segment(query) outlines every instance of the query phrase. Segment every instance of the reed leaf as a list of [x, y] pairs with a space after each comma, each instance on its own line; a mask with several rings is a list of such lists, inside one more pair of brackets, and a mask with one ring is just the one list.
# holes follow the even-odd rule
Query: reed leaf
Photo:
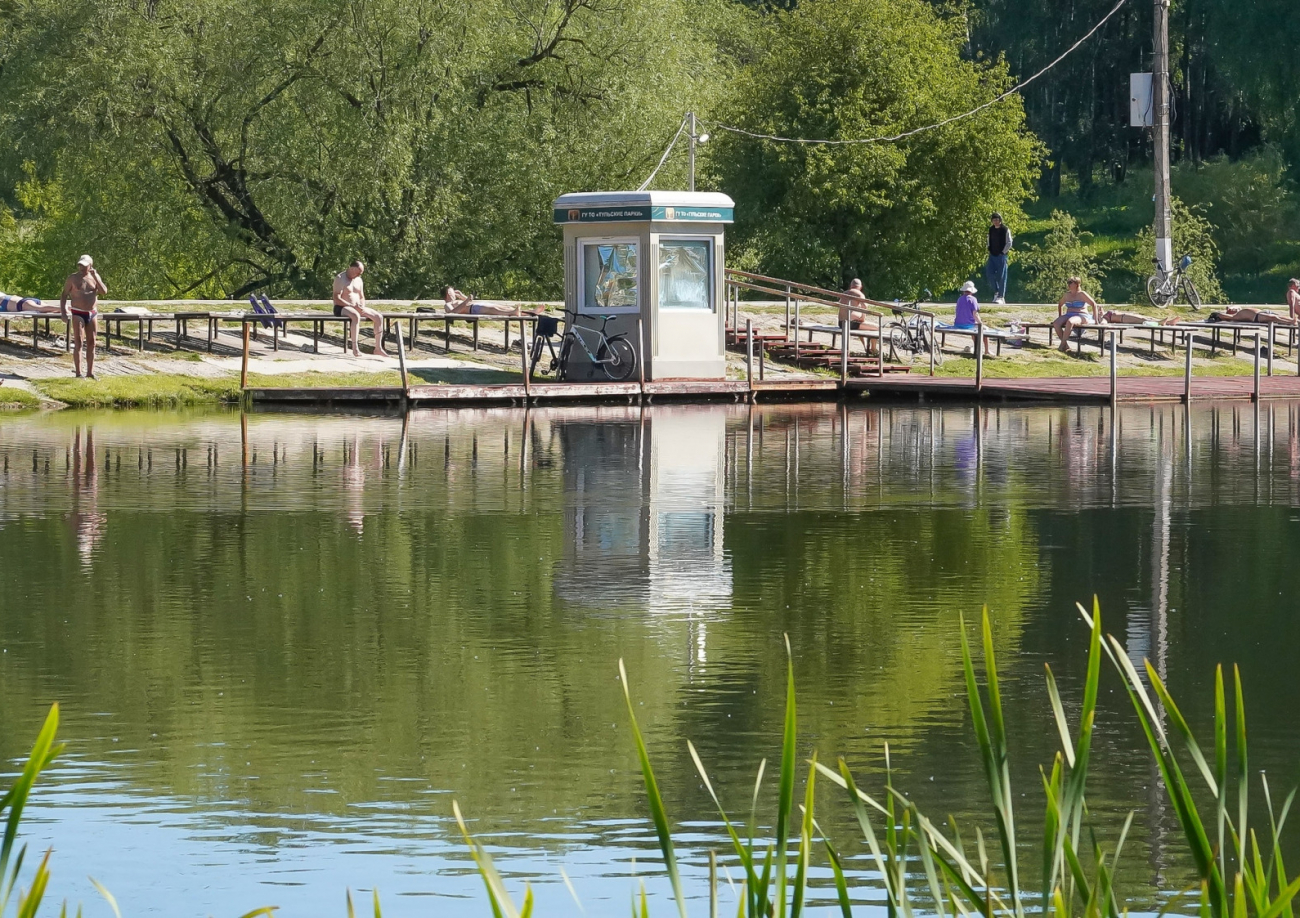
[[16, 918], [35, 918], [43, 899], [49, 879], [48, 863], [51, 855], [51, 851], [47, 851], [37, 869], [33, 879], [31, 888], [24, 895], [20, 894], [17, 907]]
[[813, 839], [813, 829], [816, 763], [816, 753], [814, 752], [808, 772], [805, 790], [805, 799], [802, 811], [800, 842], [791, 910], [791, 918], [799, 918], [803, 910], [805, 891], [808, 877]]
[[725, 827], [751, 887], [757, 886], [758, 878], [753, 867], [752, 844], [752, 824], [750, 834], [750, 842], [748, 846], [742, 843], [729, 818], [720, 803], [697, 751], [692, 742], [688, 740], [687, 745], [689, 753], [709, 795], [718, 809]]
[[471, 836], [465, 823], [457, 802], [452, 800], [452, 808], [455, 819], [487, 890], [494, 918], [521, 918], [507, 891], [501, 878], [495, 867], [489, 854], [481, 843]]
[[652, 816], [679, 912], [680, 918], [688, 918], [668, 820], [642, 735], [637, 722], [633, 705], [631, 701], [629, 684], [623, 660], [619, 659], [620, 677]]
[[0, 840], [0, 914], [4, 914], [21, 866], [23, 850], [19, 850], [17, 863], [10, 869], [18, 829], [26, 803], [37, 777], [62, 750], [63, 746], [54, 743], [59, 721], [59, 705], [54, 703], [48, 713], [26, 762], [22, 770], [10, 788], [0, 799], [0, 814], [6, 814], [3, 836]]
[[[787, 866], [789, 830], [789, 820], [793, 810], [794, 785], [796, 778], [796, 748], [797, 732], [795, 688], [792, 653], [788, 634], [785, 638], [787, 657], [787, 683], [786, 704], [780, 775], [776, 832], [776, 873], [775, 918], [785, 918], [786, 910]], [[682, 918], [686, 918], [683, 910]]]
[[1242, 683], [1239, 668], [1234, 664], [1235, 738], [1238, 770], [1237, 775], [1238, 807], [1237, 833], [1239, 838], [1244, 839], [1247, 833], [1249, 777], [1246, 732], [1246, 716]]
[[824, 846], [831, 866], [835, 884], [837, 901], [842, 918], [852, 918], [852, 906], [840, 856], [828, 838], [822, 833]]

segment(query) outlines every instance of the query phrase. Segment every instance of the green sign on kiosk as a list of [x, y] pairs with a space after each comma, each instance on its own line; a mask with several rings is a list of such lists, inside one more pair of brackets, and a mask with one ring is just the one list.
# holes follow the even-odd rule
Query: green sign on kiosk
[[[725, 379], [724, 225], [733, 222], [734, 202], [723, 193], [642, 191], [576, 193], [563, 195], [554, 202], [554, 221], [564, 227], [565, 305], [567, 316], [583, 325], [584, 317], [611, 316], [609, 333], [626, 332], [630, 341], [640, 341], [644, 352], [639, 355], [647, 380]], [[579, 365], [570, 371], [569, 379], [600, 378], [594, 367]]]

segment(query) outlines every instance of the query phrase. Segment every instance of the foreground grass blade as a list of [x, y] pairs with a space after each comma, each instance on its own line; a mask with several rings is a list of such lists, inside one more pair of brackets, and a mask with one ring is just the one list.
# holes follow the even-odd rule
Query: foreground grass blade
[[633, 705], [631, 701], [629, 684], [624, 664], [620, 658], [619, 671], [628, 712], [643, 776], [652, 817], [681, 918], [688, 918], [669, 825], [666, 813], [648, 755], [647, 749], [636, 719]]
[[25, 765], [12, 786], [0, 799], [0, 814], [8, 813], [0, 846], [0, 914], [4, 913], [18, 874], [19, 863], [9, 870], [18, 829], [26, 802], [37, 777], [62, 750], [62, 744], [56, 747], [54, 742], [59, 720], [59, 707], [56, 703], [51, 708], [40, 731]]
[[797, 733], [795, 689], [792, 654], [789, 639], [787, 634], [785, 640], [787, 656], [787, 686], [781, 766], [779, 780], [777, 831], [775, 917], [783, 918], [786, 912], [787, 860], [788, 853], [789, 819], [792, 814], [796, 766], [796, 747]]
[[805, 798], [802, 816], [799, 851], [791, 912], [791, 918], [799, 918], [802, 912], [811, 854], [813, 830], [816, 765], [817, 765], [815, 751], [810, 764], [806, 783]]
[[472, 858], [486, 886], [494, 918], [521, 918], [505, 888], [504, 884], [492, 861], [491, 857], [481, 843], [471, 836], [465, 823], [457, 802], [452, 800], [453, 813], [462, 835], [470, 849]]

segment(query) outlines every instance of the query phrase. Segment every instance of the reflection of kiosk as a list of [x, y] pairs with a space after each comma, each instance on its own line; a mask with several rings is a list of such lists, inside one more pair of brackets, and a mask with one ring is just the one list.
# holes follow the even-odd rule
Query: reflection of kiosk
[[[717, 193], [645, 191], [565, 194], [554, 202], [554, 221], [564, 227], [565, 305], [570, 319], [576, 314], [578, 324], [600, 326], [587, 317], [612, 315], [608, 333], [625, 332], [635, 346], [638, 340], [635, 316], [641, 317], [645, 379], [720, 379], [725, 378], [724, 225], [733, 221], [733, 202], [728, 196]], [[570, 379], [598, 378], [580, 348], [576, 351]]]

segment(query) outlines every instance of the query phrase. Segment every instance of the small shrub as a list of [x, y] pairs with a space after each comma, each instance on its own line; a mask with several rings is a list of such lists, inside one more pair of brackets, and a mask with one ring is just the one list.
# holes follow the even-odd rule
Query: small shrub
[[[1172, 200], [1172, 237], [1173, 257], [1176, 262], [1185, 255], [1191, 255], [1193, 262], [1187, 273], [1196, 287], [1203, 302], [1207, 304], [1226, 303], [1227, 299], [1218, 274], [1219, 249], [1213, 237], [1214, 228], [1205, 214], [1204, 205], [1189, 206], [1176, 196]], [[1137, 253], [1130, 264], [1132, 272], [1144, 280], [1153, 273], [1152, 259], [1155, 248], [1154, 228], [1146, 227], [1138, 234]], [[1146, 303], [1144, 285], [1134, 295], [1134, 303]]]
[[1083, 280], [1083, 288], [1097, 298], [1101, 297], [1100, 282], [1103, 273], [1088, 241], [1093, 234], [1079, 230], [1075, 217], [1063, 210], [1052, 210], [1050, 225], [1042, 246], [1027, 246], [1018, 260], [1027, 277], [1023, 285], [1037, 299], [1043, 302], [1056, 301], [1065, 290], [1067, 277], [1078, 276]]

